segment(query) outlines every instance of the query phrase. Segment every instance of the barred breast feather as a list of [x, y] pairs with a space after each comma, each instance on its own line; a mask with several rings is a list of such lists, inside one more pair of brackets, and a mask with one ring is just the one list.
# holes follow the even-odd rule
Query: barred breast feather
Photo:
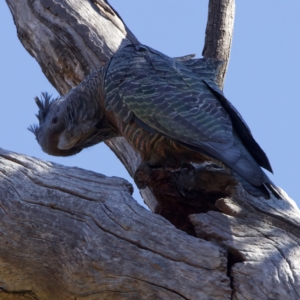
[[214, 80], [221, 62], [211, 59], [190, 59], [178, 61], [148, 47], [141, 45], [129, 45], [118, 51], [111, 60], [107, 68], [104, 81], [105, 95], [105, 105], [108, 110], [113, 110], [122, 121], [127, 123], [133, 120], [146, 130], [158, 133], [193, 150], [197, 151], [221, 161], [249, 183], [255, 186], [261, 186], [267, 179], [260, 166], [272, 171], [270, 164], [266, 155], [255, 140], [245, 122], [230, 102], [226, 99]]

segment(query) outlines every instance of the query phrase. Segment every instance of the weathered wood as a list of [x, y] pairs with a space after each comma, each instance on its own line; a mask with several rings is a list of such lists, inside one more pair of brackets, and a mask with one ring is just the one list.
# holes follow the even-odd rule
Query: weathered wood
[[224, 62], [222, 66], [219, 71], [218, 80], [217, 79], [218, 84], [221, 88], [224, 86], [224, 82], [229, 60], [232, 41], [233, 33], [235, 10], [235, 0], [221, 0], [215, 1], [211, 0], [213, 1], [209, 1], [209, 11], [206, 32], [204, 48], [202, 53], [203, 57], [210, 58], [214, 58], [220, 60]]
[[200, 299], [230, 299], [231, 290], [226, 268], [226, 252], [220, 247], [204, 240], [192, 237], [177, 229], [162, 217], [154, 214], [141, 207], [131, 196], [132, 186], [123, 179], [115, 177], [110, 178], [93, 172], [77, 168], [72, 168], [38, 160], [0, 149], [0, 268], [1, 280], [0, 299], [8, 299], [8, 294], [19, 293], [27, 295], [27, 299]]
[[206, 214], [202, 214], [190, 216], [192, 222], [196, 227], [197, 236], [212, 241], [228, 250], [228, 268], [232, 279], [233, 295], [232, 299], [300, 299], [300, 293], [300, 216], [299, 211], [294, 202], [286, 196], [286, 201], [280, 201], [273, 199], [268, 201], [256, 200], [246, 195], [243, 200], [240, 196], [217, 200], [216, 205], [220, 212], [211, 211]]
[[[12, 13], [17, 29], [18, 37], [25, 48], [37, 61], [41, 67], [44, 74], [60, 94], [64, 95], [87, 75], [104, 65], [119, 48], [130, 43], [136, 43], [137, 40], [117, 15], [112, 16], [112, 8], [108, 9], [108, 4], [104, 1], [93, 1], [95, 2], [76, 0], [52, 1], [53, 0], [31, 1], [6, 0]], [[106, 143], [122, 162], [132, 177], [140, 161], [139, 156], [131, 147], [124, 138], [116, 138]], [[156, 203], [148, 190], [148, 197], [144, 197], [145, 202]]]
[[[143, 192], [144, 199], [153, 212], [160, 209], [154, 196], [168, 199], [176, 208], [165, 213], [171, 219], [176, 211], [184, 206], [184, 214], [203, 212], [189, 217], [199, 238], [195, 238], [175, 229], [168, 221], [139, 207], [131, 197], [131, 186], [123, 179], [106, 177], [92, 172], [57, 165], [1, 150], [0, 155], [0, 299], [232, 299], [299, 299], [299, 236], [300, 215], [296, 205], [287, 196], [282, 200], [273, 199], [268, 200], [251, 197], [240, 188], [230, 187], [236, 185], [226, 174], [206, 173], [202, 170], [193, 175], [187, 170], [177, 173], [159, 173], [165, 180], [153, 182], [153, 186]], [[135, 37], [105, 0], [84, 1], [80, 0], [44, 0], [34, 1], [6, 0], [13, 14], [19, 37], [25, 48], [36, 58], [46, 76], [61, 94], [65, 94], [88, 74], [103, 65], [124, 44], [137, 42]], [[224, 71], [220, 74], [219, 85], [223, 85], [231, 45], [234, 1], [211, 0], [210, 5], [204, 56], [225, 60]], [[138, 156], [123, 138], [117, 138], [108, 143], [132, 176], [140, 161]], [[167, 189], [171, 196], [161, 193], [160, 187], [171, 186], [173, 176], [180, 176], [184, 179], [193, 176], [203, 182], [204, 190], [218, 195], [207, 200], [201, 185], [192, 185], [190, 180], [182, 181], [186, 189], [192, 189], [193, 198], [184, 197], [174, 189]], [[187, 199], [198, 200], [197, 206], [181, 201]], [[215, 190], [216, 179], [218, 175], [219, 189]]]

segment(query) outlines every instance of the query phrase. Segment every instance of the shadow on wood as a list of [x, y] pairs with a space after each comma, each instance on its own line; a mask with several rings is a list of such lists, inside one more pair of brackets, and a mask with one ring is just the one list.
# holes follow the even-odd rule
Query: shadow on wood
[[[224, 170], [211, 170], [212, 164], [196, 166], [196, 174], [187, 169], [177, 173], [159, 172], [149, 188], [140, 191], [151, 210], [161, 214], [191, 235], [177, 229], [161, 216], [153, 214], [138, 205], [131, 197], [132, 187], [124, 180], [116, 177], [110, 178], [77, 168], [68, 168], [6, 151], [0, 149], [0, 274], [0, 299], [216, 299], [300, 299], [299, 211], [294, 202], [286, 196], [283, 200], [272, 199], [268, 200], [251, 197], [238, 187], [231, 189], [235, 184]], [[119, 48], [138, 41], [106, 1], [52, 0], [30, 1], [7, 0], [15, 22], [20, 40], [28, 52], [35, 57], [47, 78], [62, 95], [78, 84], [84, 77], [105, 64]], [[234, 0], [211, 0], [203, 55], [225, 61], [224, 69], [219, 76], [219, 86], [223, 84], [231, 46], [234, 9]], [[141, 159], [123, 138], [116, 138], [107, 143], [120, 159], [132, 177]], [[176, 182], [178, 176], [183, 184], [181, 189]], [[216, 173], [220, 181], [216, 184]], [[195, 177], [198, 185], [193, 184]]]

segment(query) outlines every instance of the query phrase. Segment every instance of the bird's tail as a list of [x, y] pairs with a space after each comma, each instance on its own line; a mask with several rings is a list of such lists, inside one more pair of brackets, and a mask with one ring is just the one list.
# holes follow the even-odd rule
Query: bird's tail
[[272, 194], [275, 197], [280, 200], [284, 197], [281, 192], [279, 188], [274, 184], [262, 170], [264, 176], [263, 184], [259, 186], [255, 186], [251, 184], [247, 181], [235, 171], [232, 171], [234, 176], [241, 184], [244, 189], [250, 194], [255, 197], [263, 197], [267, 199], [269, 199]]

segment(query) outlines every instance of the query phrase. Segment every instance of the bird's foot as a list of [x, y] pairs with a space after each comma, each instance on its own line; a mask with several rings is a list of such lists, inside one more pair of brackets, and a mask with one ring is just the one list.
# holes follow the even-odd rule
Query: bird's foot
[[151, 177], [152, 172], [153, 173], [152, 169], [149, 165], [145, 163], [141, 163], [138, 167], [134, 175], [134, 180], [136, 184], [139, 189], [145, 189]]
[[157, 165], [155, 167], [146, 163], [141, 163], [138, 167], [136, 171], [134, 176], [134, 180], [136, 184], [139, 189], [143, 189], [147, 187], [147, 186], [159, 190], [167, 190], [169, 189], [168, 185], [172, 182], [170, 180], [172, 177], [173, 172], [167, 168], [161, 167]]
[[197, 174], [196, 173], [196, 168], [190, 163], [184, 162], [181, 167], [181, 168], [180, 172], [181, 171], [185, 169], [189, 172], [192, 172], [193, 175]]
[[176, 170], [170, 169], [166, 166], [160, 167], [157, 165], [154, 167], [144, 162], [138, 166], [134, 176], [134, 180], [136, 184], [139, 189], [143, 189], [147, 187], [150, 187], [165, 191], [173, 189], [173, 192], [177, 191], [181, 197], [185, 197], [183, 178], [192, 178], [197, 172], [196, 168], [190, 163], [184, 163]]

